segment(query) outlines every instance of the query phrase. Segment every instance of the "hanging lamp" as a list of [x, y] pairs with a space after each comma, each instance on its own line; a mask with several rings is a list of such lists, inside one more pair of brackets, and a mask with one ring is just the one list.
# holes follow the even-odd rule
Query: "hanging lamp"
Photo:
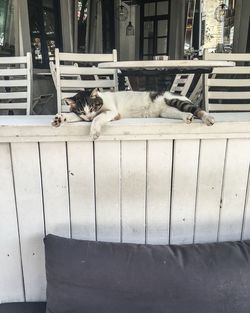
[[134, 36], [135, 34], [135, 30], [133, 24], [132, 26], [131, 17], [131, 12], [132, 0], [130, 2], [130, 19], [128, 24], [126, 28], [126, 36]]

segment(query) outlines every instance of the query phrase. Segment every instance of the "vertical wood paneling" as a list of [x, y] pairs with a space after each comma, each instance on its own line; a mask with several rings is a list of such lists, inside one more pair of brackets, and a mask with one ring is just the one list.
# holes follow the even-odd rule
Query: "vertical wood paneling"
[[169, 227], [170, 205], [171, 185], [172, 163], [172, 140], [168, 140], [164, 141], [148, 141], [147, 158], [147, 191], [146, 232], [146, 242], [150, 244], [165, 244], [169, 243]]
[[222, 202], [220, 222], [218, 241], [237, 240], [241, 239], [243, 217], [244, 213], [246, 194], [246, 189], [248, 177], [250, 154], [250, 139], [229, 139], [226, 158], [225, 171], [223, 186]]
[[70, 142], [67, 144], [68, 150], [69, 181], [70, 199], [71, 220], [72, 234], [73, 238], [89, 240], [96, 240], [95, 219], [95, 205], [94, 182], [93, 148], [93, 142]]
[[202, 140], [200, 150], [199, 170], [198, 177], [197, 199], [196, 208], [195, 233], [195, 242], [217, 242], [219, 221], [221, 193], [223, 176], [224, 162], [225, 158], [226, 140], [222, 139], [220, 140]]
[[24, 280], [26, 300], [29, 301], [34, 301], [38, 299], [45, 300], [46, 296], [45, 270], [44, 263], [44, 249], [43, 245], [44, 229], [43, 206], [41, 184], [40, 167], [38, 145], [37, 143], [14, 143], [11, 145], [12, 151], [13, 167], [16, 195], [17, 209], [18, 215], [20, 236], [21, 242], [22, 260]]
[[51, 233], [67, 237], [70, 237], [70, 225], [69, 206], [68, 183], [67, 169], [66, 150], [66, 144], [63, 142], [44, 142], [40, 144], [42, 177], [42, 182], [44, 198], [45, 218], [45, 229], [47, 234]]
[[121, 217], [120, 210], [120, 142], [115, 141], [111, 142], [95, 142], [95, 174], [96, 192], [96, 196], [97, 240], [119, 242], [121, 239], [121, 228], [120, 221]]
[[121, 183], [122, 211], [122, 241], [125, 242], [145, 243], [145, 202], [146, 180], [146, 141], [123, 141], [121, 148], [122, 153], [121, 164], [122, 178]]
[[173, 174], [172, 197], [171, 218], [170, 241], [171, 244], [193, 243], [194, 229], [195, 208], [196, 200], [197, 175], [199, 151], [199, 140], [176, 140], [174, 147], [174, 159]]
[[23, 282], [21, 264], [19, 240], [16, 210], [15, 198], [13, 182], [11, 159], [9, 144], [0, 143], [0, 178], [1, 182], [0, 187], [0, 270], [0, 303], [3, 301], [24, 301], [24, 297]]

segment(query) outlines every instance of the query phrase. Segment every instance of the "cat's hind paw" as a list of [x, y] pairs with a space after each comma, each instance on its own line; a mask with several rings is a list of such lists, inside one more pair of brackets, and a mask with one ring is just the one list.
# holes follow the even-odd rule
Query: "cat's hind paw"
[[212, 126], [215, 122], [215, 120], [213, 116], [209, 114], [207, 114], [203, 116], [202, 121], [208, 126]]
[[59, 114], [59, 113], [55, 115], [54, 119], [53, 119], [51, 124], [53, 125], [51, 126], [57, 127], [61, 126], [62, 123], [66, 122], [66, 118], [63, 114]]

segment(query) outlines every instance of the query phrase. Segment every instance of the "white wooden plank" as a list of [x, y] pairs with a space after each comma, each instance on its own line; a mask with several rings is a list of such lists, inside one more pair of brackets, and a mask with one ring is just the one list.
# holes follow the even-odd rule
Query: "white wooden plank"
[[215, 68], [213, 70], [213, 74], [250, 74], [250, 66], [239, 66], [235, 67]]
[[0, 109], [26, 109], [27, 107], [27, 102], [22, 102], [18, 103], [0, 103]]
[[230, 91], [220, 92], [213, 91], [213, 92], [208, 91], [208, 98], [213, 99], [250, 99], [250, 92], [231, 92]]
[[120, 141], [95, 142], [95, 144], [95, 173], [96, 195], [96, 213], [97, 235], [97, 240], [119, 242], [121, 241], [121, 227], [120, 222], [121, 218], [120, 209]]
[[40, 144], [41, 160], [42, 182], [44, 198], [45, 218], [45, 226], [46, 234], [52, 233], [63, 236], [68, 237], [70, 236], [70, 225], [69, 206], [68, 183], [66, 151], [66, 144], [63, 142], [45, 142]]
[[14, 76], [27, 75], [27, 69], [17, 68], [15, 69], [0, 69], [0, 76]]
[[14, 143], [11, 145], [12, 151], [13, 167], [15, 186], [17, 207], [21, 245], [23, 270], [26, 301], [46, 300], [46, 281], [45, 274], [43, 236], [44, 238], [44, 225], [43, 208], [41, 182], [40, 167], [38, 144], [36, 143]]
[[71, 211], [71, 219], [72, 237], [77, 239], [92, 240], [96, 240], [95, 219], [95, 205], [94, 182], [93, 146], [93, 142], [69, 142], [67, 143], [69, 174], [70, 207]]
[[0, 176], [1, 180], [0, 189], [0, 269], [0, 302], [24, 301], [24, 294], [22, 273], [21, 264], [19, 240], [18, 227], [17, 223], [16, 208], [13, 181], [11, 160], [9, 144], [0, 143]]
[[228, 104], [221, 104], [209, 103], [208, 106], [209, 110], [212, 111], [249, 111], [250, 109], [250, 103], [248, 104], [240, 104], [236, 103]]
[[77, 75], [75, 74], [82, 75], [113, 75], [117, 72], [115, 70], [111, 69], [101, 69], [97, 67], [84, 67], [66, 66], [60, 66], [61, 74], [62, 75], [66, 75], [64, 74], [71, 75]]
[[0, 64], [16, 64], [27, 63], [27, 57], [25, 56], [19, 56], [15, 57], [1, 57], [0, 60]]
[[222, 86], [229, 87], [250, 87], [250, 79], [209, 79], [208, 81], [208, 85], [211, 86], [224, 87]]
[[202, 140], [200, 150], [199, 170], [198, 177], [197, 199], [196, 208], [195, 231], [194, 241], [199, 243], [206, 242], [216, 242], [217, 240], [219, 223], [221, 194], [224, 166], [226, 144], [226, 140], [223, 139], [219, 140]]
[[194, 226], [195, 210], [196, 198], [197, 176], [199, 149], [199, 140], [176, 140], [174, 148], [174, 162], [173, 171], [172, 194], [171, 220], [170, 237], [170, 244], [179, 244], [192, 243], [194, 235]]
[[27, 80], [21, 79], [23, 80], [14, 79], [16, 80], [0, 80], [0, 87], [23, 87], [27, 86]]
[[246, 193], [246, 189], [248, 177], [250, 154], [250, 139], [230, 139], [228, 142], [223, 187], [220, 224], [218, 238], [220, 241], [233, 240], [237, 240], [241, 239], [243, 217], [244, 213]]
[[212, 60], [219, 61], [217, 60], [226, 61], [248, 61], [249, 63], [250, 59], [250, 54], [248, 53], [212, 53], [208, 52], [205, 48], [204, 53], [204, 59], [207, 60]]
[[171, 186], [172, 164], [172, 140], [160, 141], [152, 141], [148, 141], [147, 160], [147, 184], [146, 225], [146, 242], [150, 244], [169, 244], [169, 227]]
[[66, 88], [72, 87], [70, 88], [91, 88], [100, 87], [106, 88], [113, 87], [114, 85], [114, 80], [103, 79], [95, 80], [76, 80], [78, 79], [72, 80], [63, 80], [62, 78], [61, 83], [61, 87], [63, 88], [67, 87]]
[[122, 241], [126, 242], [145, 243], [145, 202], [146, 180], [146, 141], [131, 141], [129, 142], [123, 141], [121, 147], [121, 166], [122, 176], [121, 180], [122, 214]]
[[60, 52], [60, 57], [59, 55], [60, 61], [85, 62], [100, 62], [113, 61], [113, 54], [94, 54], [70, 53], [64, 53]]
[[18, 99], [27, 98], [27, 92], [8, 92], [4, 93], [0, 93], [0, 99]]

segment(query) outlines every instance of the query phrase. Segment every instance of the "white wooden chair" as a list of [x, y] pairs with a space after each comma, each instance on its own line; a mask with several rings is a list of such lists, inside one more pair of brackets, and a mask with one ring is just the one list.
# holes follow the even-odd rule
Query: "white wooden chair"
[[32, 79], [33, 75], [32, 62], [32, 57], [30, 52], [26, 56], [6, 57], [0, 57], [0, 77], [2, 77], [0, 80], [0, 110], [11, 110], [20, 109], [25, 110], [27, 115], [30, 115], [30, 110], [32, 98]]
[[[210, 53], [204, 50], [204, 60], [211, 60], [232, 61], [236, 62], [236, 67], [218, 68], [215, 67], [212, 74], [205, 74], [204, 79], [204, 95], [205, 107], [207, 111], [250, 111], [250, 58], [250, 54], [224, 53]], [[244, 62], [249, 62], [248, 65]]]
[[194, 76], [194, 74], [177, 74], [170, 89], [170, 92], [177, 93], [183, 96], [186, 96], [189, 90], [193, 80]]
[[[57, 92], [57, 107], [58, 113], [63, 112], [68, 112], [68, 108], [67, 105], [62, 104], [62, 99], [75, 95], [79, 90], [83, 90], [87, 88], [98, 88], [118, 90], [118, 86], [117, 71], [112, 69], [99, 69], [98, 67], [94, 67], [93, 64], [97, 64], [100, 62], [117, 61], [117, 51], [114, 49], [112, 54], [88, 54], [66, 53], [59, 52], [59, 50], [55, 48], [55, 65], [50, 64], [50, 68]], [[106, 79], [108, 75], [109, 79]]]

